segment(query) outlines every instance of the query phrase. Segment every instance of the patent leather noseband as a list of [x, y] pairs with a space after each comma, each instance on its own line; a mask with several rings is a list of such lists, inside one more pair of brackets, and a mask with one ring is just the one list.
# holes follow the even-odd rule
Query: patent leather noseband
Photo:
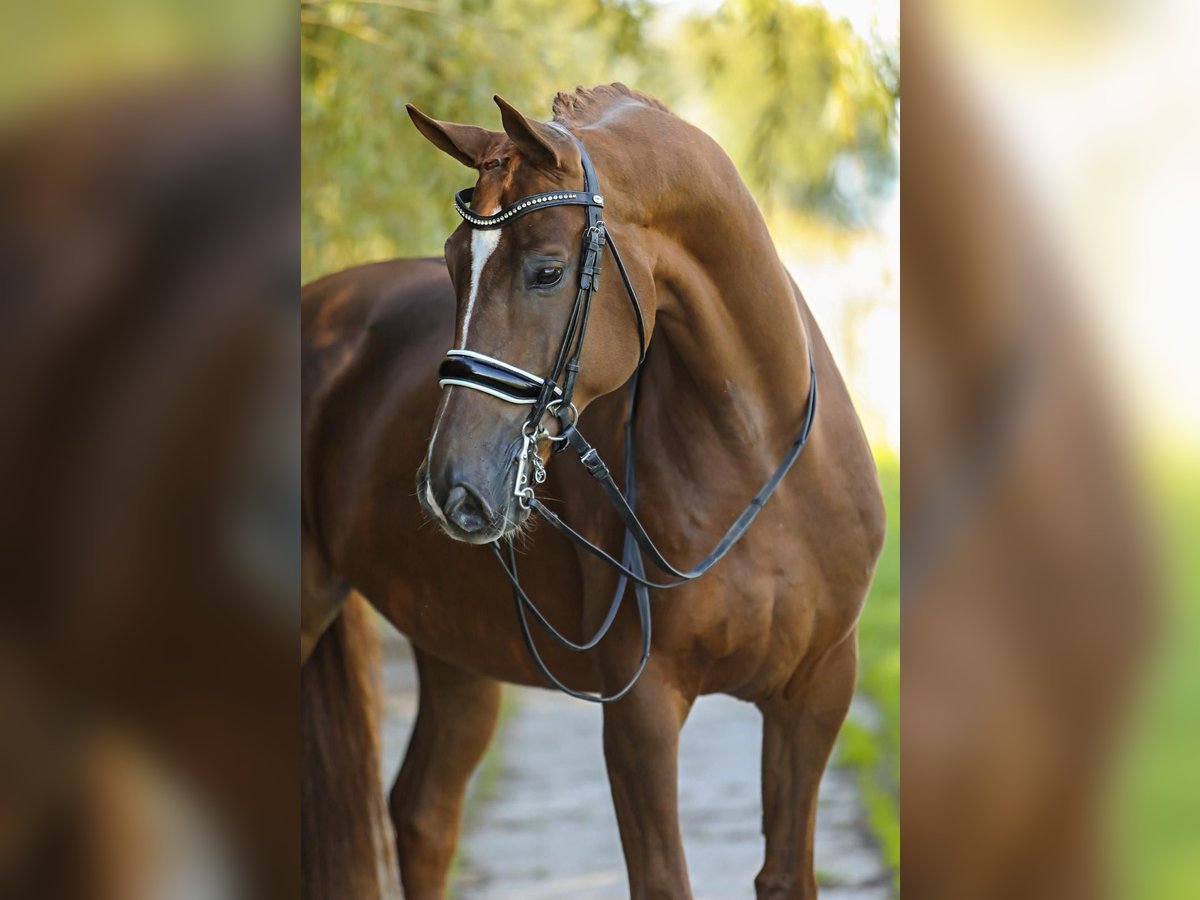
[[[537, 668], [551, 684], [575, 698], [602, 703], [615, 701], [630, 691], [646, 666], [651, 646], [650, 589], [673, 589], [705, 574], [737, 543], [804, 449], [814, 421], [817, 397], [815, 366], [809, 349], [809, 385], [804, 418], [799, 432], [783, 460], [710, 553], [691, 569], [679, 570], [664, 558], [636, 515], [635, 424], [640, 376], [647, 350], [647, 338], [641, 305], [613, 239], [600, 215], [605, 203], [590, 156], [581, 142], [557, 122], [548, 124], [571, 138], [579, 149], [584, 178], [583, 191], [554, 191], [527, 196], [489, 216], [470, 209], [474, 189], [461, 190], [454, 198], [456, 211], [472, 229], [500, 229], [531, 213], [558, 206], [580, 206], [586, 215], [579, 269], [579, 286], [558, 351], [547, 376], [542, 377], [498, 359], [466, 349], [450, 350], [439, 368], [439, 384], [473, 389], [514, 404], [531, 406], [521, 430], [522, 445], [516, 460], [514, 494], [522, 508], [534, 511], [579, 547], [610, 565], [620, 576], [604, 620], [593, 637], [584, 643], [572, 642], [555, 629], [521, 587], [512, 538], [504, 538], [506, 553], [497, 541], [490, 545], [510, 582], [524, 642]], [[618, 486], [609, 468], [579, 431], [573, 398], [593, 295], [597, 291], [605, 247], [612, 256], [634, 314], [640, 342], [639, 364], [629, 381], [629, 411], [624, 428], [623, 489]], [[576, 652], [594, 648], [610, 629], [630, 583], [634, 588], [642, 634], [641, 656], [635, 673], [619, 691], [602, 697], [568, 688], [547, 668], [532, 640], [528, 612], [558, 644]], [[546, 475], [538, 447], [549, 440], [557, 451], [569, 446], [598, 483], [624, 525], [625, 537], [619, 560], [575, 530], [536, 497], [534, 485], [544, 482]], [[646, 579], [643, 554], [659, 569], [676, 580], [664, 582]], [[552, 436], [542, 423], [548, 413], [559, 418], [559, 433]]]
[[[515, 404], [532, 404], [536, 402], [541, 392], [545, 380], [526, 371], [494, 358], [468, 350], [450, 350], [439, 368], [439, 383], [442, 387], [457, 385], [471, 388]], [[555, 396], [561, 396], [561, 389], [554, 385]]]

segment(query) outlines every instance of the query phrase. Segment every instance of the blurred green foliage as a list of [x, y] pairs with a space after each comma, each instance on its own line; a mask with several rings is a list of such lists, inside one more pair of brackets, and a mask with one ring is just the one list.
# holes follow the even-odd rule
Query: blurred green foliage
[[1114, 844], [1121, 869], [1118, 896], [1159, 900], [1192, 900], [1200, 895], [1200, 679], [1200, 555], [1196, 552], [1200, 535], [1200, 474], [1195, 447], [1160, 450], [1151, 475], [1158, 537], [1167, 590], [1165, 616], [1140, 708], [1132, 729], [1133, 736], [1119, 792]]
[[899, 879], [900, 851], [899, 787], [900, 783], [900, 472], [898, 459], [890, 453], [880, 453], [877, 460], [887, 513], [888, 528], [884, 547], [859, 624], [859, 694], [870, 703], [874, 716], [851, 715], [839, 737], [838, 760], [857, 769], [869, 823], [880, 845], [885, 860]]
[[428, 146], [408, 121], [403, 105], [410, 101], [436, 118], [499, 128], [499, 116], [490, 98], [497, 93], [530, 115], [547, 120], [555, 92], [620, 80], [655, 96], [708, 129], [724, 145], [764, 206], [820, 216], [851, 226], [867, 217], [876, 188], [895, 176], [898, 117], [898, 50], [866, 41], [818, 7], [763, 0], [727, 0], [710, 17], [636, 0], [301, 0], [303, 280], [370, 259], [404, 255], [436, 255], [457, 221], [449, 201], [453, 191], [472, 182], [474, 177]]
[[442, 243], [458, 222], [451, 205], [452, 192], [474, 182], [474, 176], [431, 147], [413, 128], [403, 106], [409, 101], [436, 118], [499, 128], [499, 115], [491, 96], [499, 94], [532, 116], [548, 120], [553, 94], [581, 82], [636, 78], [643, 67], [636, 59], [644, 50], [644, 5], [603, 0], [458, 0], [454, 2], [416, 0], [386, 4], [311, 2], [302, 3], [302, 161], [303, 273], [304, 279], [369, 259], [410, 255], [440, 255]]
[[731, 155], [763, 205], [813, 209], [845, 224], [859, 224], [867, 218], [871, 205], [897, 172], [893, 140], [897, 127], [899, 91], [898, 48], [870, 47], [845, 20], [832, 20], [823, 8], [762, 0], [725, 3], [712, 18], [691, 18], [685, 26], [687, 57], [706, 85], [713, 105], [722, 111], [714, 136]]

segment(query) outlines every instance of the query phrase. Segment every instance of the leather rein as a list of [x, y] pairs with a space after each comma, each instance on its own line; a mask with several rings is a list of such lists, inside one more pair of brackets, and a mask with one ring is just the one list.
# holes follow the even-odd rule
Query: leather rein
[[[470, 209], [473, 187], [455, 194], [455, 210], [472, 229], [498, 229], [536, 210], [565, 205], [582, 206], [587, 216], [579, 274], [579, 286], [555, 361], [547, 377], [540, 377], [496, 358], [464, 349], [450, 350], [439, 367], [439, 385], [471, 388], [505, 401], [532, 407], [522, 427], [514, 494], [522, 508], [534, 511], [579, 547], [614, 568], [620, 577], [603, 621], [592, 638], [580, 644], [565, 637], [547, 619], [520, 584], [516, 554], [511, 537], [491, 543], [492, 550], [510, 582], [523, 640], [538, 670], [554, 687], [575, 698], [598, 703], [614, 702], [631, 690], [646, 666], [651, 650], [650, 589], [664, 590], [678, 587], [704, 575], [737, 543], [803, 451], [814, 420], [817, 397], [814, 361], [809, 350], [810, 384], [802, 427], [782, 461], [710, 553], [692, 568], [681, 571], [664, 558], [636, 515], [635, 421], [641, 370], [647, 354], [647, 338], [641, 305], [613, 239], [600, 215], [604, 205], [593, 164], [582, 142], [558, 123], [547, 123], [572, 138], [580, 150], [584, 179], [583, 191], [556, 191], [530, 195], [487, 217]], [[639, 363], [629, 381], [629, 410], [624, 427], [623, 490], [615, 481], [610, 470], [576, 426], [578, 414], [572, 401], [593, 296], [598, 287], [604, 247], [609, 248], [635, 316], [640, 342]], [[577, 653], [593, 649], [610, 630], [630, 584], [634, 589], [642, 635], [641, 655], [635, 673], [619, 691], [609, 695], [594, 695], [569, 688], [551, 672], [534, 645], [528, 614], [560, 645]], [[569, 446], [599, 485], [623, 523], [625, 536], [619, 560], [571, 527], [536, 497], [534, 485], [543, 483], [547, 474], [537, 448], [542, 440], [552, 442], [555, 454]], [[646, 577], [643, 552], [657, 568], [676, 580], [655, 582]], [[547, 412], [559, 419], [560, 433], [552, 436], [541, 424]]]

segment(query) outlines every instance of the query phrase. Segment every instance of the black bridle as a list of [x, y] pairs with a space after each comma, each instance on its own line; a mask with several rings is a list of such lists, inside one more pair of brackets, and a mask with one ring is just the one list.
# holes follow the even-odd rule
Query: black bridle
[[[473, 229], [499, 229], [530, 213], [555, 206], [582, 206], [586, 213], [578, 290], [551, 373], [543, 378], [498, 359], [468, 350], [450, 350], [439, 369], [440, 385], [469, 387], [510, 402], [532, 407], [522, 427], [514, 493], [522, 508], [533, 510], [575, 544], [617, 570], [619, 578], [605, 618], [593, 638], [583, 643], [574, 643], [555, 629], [521, 587], [512, 538], [505, 538], [506, 553], [497, 541], [490, 544], [511, 585], [523, 639], [539, 671], [553, 686], [574, 697], [603, 704], [623, 697], [638, 680], [648, 661], [651, 645], [650, 589], [672, 589], [696, 579], [713, 567], [741, 538], [803, 450], [812, 427], [817, 399], [815, 367], [809, 351], [810, 384], [802, 427], [783, 460], [710, 553], [690, 570], [680, 570], [665, 559], [636, 516], [635, 424], [640, 376], [648, 346], [641, 306], [615, 243], [600, 214], [604, 206], [593, 164], [581, 141], [554, 121], [549, 124], [573, 139], [580, 150], [584, 179], [583, 191], [554, 191], [528, 196], [489, 216], [479, 215], [470, 208], [474, 188], [463, 189], [455, 197], [455, 209]], [[629, 411], [624, 427], [624, 491], [618, 486], [605, 463], [576, 427], [577, 411], [572, 403], [593, 295], [598, 288], [604, 246], [608, 246], [634, 311], [640, 342], [639, 363], [629, 381]], [[611, 628], [630, 582], [634, 588], [642, 634], [642, 650], [637, 670], [622, 689], [608, 696], [592, 695], [566, 687], [546, 666], [533, 641], [527, 610], [555, 641], [574, 652], [593, 649]], [[625, 536], [619, 560], [572, 528], [537, 499], [533, 485], [542, 483], [547, 476], [537, 448], [542, 440], [553, 442], [556, 453], [569, 445], [600, 486], [623, 523]], [[646, 579], [643, 552], [657, 568], [677, 580], [660, 583]], [[552, 435], [541, 425], [547, 411], [559, 419], [559, 435]]]

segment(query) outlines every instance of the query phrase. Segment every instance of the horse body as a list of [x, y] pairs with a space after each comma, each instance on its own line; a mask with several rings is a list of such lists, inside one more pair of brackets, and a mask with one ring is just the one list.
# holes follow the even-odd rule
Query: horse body
[[[634, 897], [690, 897], [677, 817], [675, 757], [679, 730], [696, 695], [722, 691], [756, 703], [764, 711], [763, 784], [766, 861], [757, 881], [759, 897], [815, 897], [811, 845], [817, 786], [854, 688], [857, 619], [884, 535], [883, 509], [869, 449], [827, 346], [771, 243], [761, 216], [730, 162], [709, 138], [640, 95], [618, 87], [560, 96], [556, 109], [588, 147], [601, 174], [609, 219], [653, 330], [637, 417], [638, 513], [667, 557], [686, 565], [714, 544], [783, 457], [803, 419], [811, 351], [821, 398], [808, 446], [743, 540], [704, 578], [653, 598], [653, 655], [631, 694], [605, 708], [605, 753]], [[414, 643], [421, 680], [421, 707], [408, 755], [390, 799], [402, 875], [408, 897], [442, 897], [457, 832], [462, 793], [495, 725], [500, 682], [544, 684], [520, 638], [508, 584], [486, 550], [443, 535], [445, 479], [475, 477], [480, 498], [503, 497], [512, 469], [465, 471], [461, 458], [490, 454], [520, 424], [500, 401], [460, 389], [439, 390], [435, 373], [446, 348], [465, 341], [466, 271], [452, 241], [446, 246], [451, 278], [440, 261], [395, 261], [349, 270], [307, 286], [304, 297], [304, 660], [352, 590], [366, 597]], [[545, 528], [521, 538], [522, 582], [552, 622], [575, 640], [589, 637], [602, 620], [617, 580], [613, 572]], [[611, 275], [599, 295], [580, 380], [581, 426], [603, 458], [619, 459], [628, 398], [618, 390], [633, 365], [630, 331]], [[640, 641], [635, 611], [626, 607], [596, 650], [576, 655], [545, 639], [537, 643], [549, 667], [575, 689], [603, 692], [622, 686], [635, 669]], [[520, 159], [532, 157], [528, 123], [504, 105], [506, 132], [473, 148], [459, 127], [433, 122], [431, 140], [460, 159], [504, 158], [505, 179], [487, 200], [493, 166], [481, 165], [476, 197], [486, 204], [519, 188]], [[583, 468], [565, 457], [551, 460], [544, 495], [557, 500], [574, 526], [602, 546], [619, 549], [623, 528]], [[512, 303], [475, 309], [475, 340], [503, 333]], [[460, 426], [485, 416], [498, 421], [496, 438]]]

